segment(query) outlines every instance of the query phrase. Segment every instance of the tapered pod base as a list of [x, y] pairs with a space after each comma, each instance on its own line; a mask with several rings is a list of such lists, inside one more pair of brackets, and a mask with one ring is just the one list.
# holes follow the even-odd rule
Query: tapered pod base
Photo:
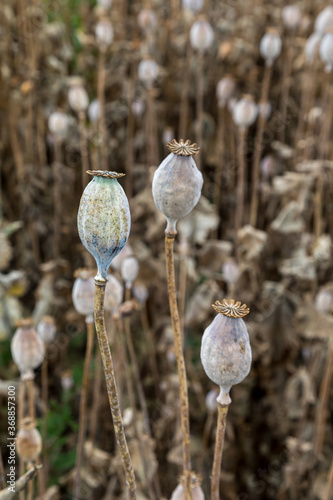
[[216, 437], [214, 457], [212, 473], [211, 484], [211, 500], [220, 500], [220, 496], [219, 489], [222, 457], [224, 442], [225, 431], [226, 425], [226, 420], [228, 409], [228, 405], [223, 405], [218, 404], [218, 417]]

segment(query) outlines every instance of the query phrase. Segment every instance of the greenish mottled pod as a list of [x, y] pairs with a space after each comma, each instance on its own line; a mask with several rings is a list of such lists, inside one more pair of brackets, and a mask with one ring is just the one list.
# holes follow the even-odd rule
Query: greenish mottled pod
[[81, 199], [78, 214], [78, 229], [80, 238], [85, 248], [92, 254], [96, 261], [98, 270], [97, 279], [105, 282], [107, 278], [107, 272], [113, 258], [120, 252], [127, 242], [130, 230], [130, 213], [128, 200], [123, 189], [116, 179], [124, 175], [123, 174], [107, 171], [88, 171], [89, 174], [94, 176], [92, 180], [87, 186], [84, 191]]

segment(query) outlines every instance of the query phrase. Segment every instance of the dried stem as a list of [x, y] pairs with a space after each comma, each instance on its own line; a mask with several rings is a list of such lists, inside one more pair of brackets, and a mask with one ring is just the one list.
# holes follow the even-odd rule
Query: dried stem
[[181, 423], [183, 438], [183, 459], [184, 481], [185, 496], [186, 500], [191, 500], [191, 463], [190, 440], [189, 417], [189, 408], [187, 382], [185, 363], [182, 347], [182, 339], [180, 323], [176, 297], [175, 273], [174, 268], [174, 252], [173, 254], [175, 234], [171, 234], [167, 233], [165, 237], [165, 248], [169, 302], [173, 329], [179, 380], [180, 400]]
[[[42, 466], [34, 466], [33, 468], [29, 470], [16, 481], [15, 486], [15, 491], [16, 493], [21, 492], [25, 489], [28, 483], [35, 477]], [[1, 491], [0, 492], [0, 500], [9, 500], [13, 498], [13, 493], [6, 488], [5, 490]]]
[[215, 446], [213, 467], [212, 471], [211, 486], [211, 500], [219, 500], [220, 496], [219, 492], [220, 480], [221, 466], [223, 450], [226, 424], [226, 419], [228, 410], [228, 406], [223, 406], [219, 404], [218, 407], [218, 417], [216, 439]]
[[144, 333], [145, 339], [145, 343], [147, 350], [147, 356], [150, 364], [150, 368], [153, 376], [155, 386], [156, 394], [159, 394], [159, 375], [157, 365], [156, 355], [154, 347], [155, 343], [153, 335], [149, 324], [147, 312], [147, 307], [145, 304], [142, 309], [140, 314], [142, 326]]
[[288, 104], [290, 88], [291, 80], [291, 75], [293, 52], [294, 38], [290, 36], [289, 40], [289, 44], [287, 46], [286, 62], [284, 66], [283, 71], [281, 86], [282, 90], [281, 99], [281, 119], [282, 125], [279, 136], [279, 140], [284, 143], [285, 139], [285, 132], [286, 128]]
[[5, 479], [5, 475], [3, 462], [1, 448], [0, 450], [0, 490], [4, 489], [6, 485]]
[[[47, 350], [47, 346], [45, 346], [46, 351], [42, 366], [42, 378], [41, 382], [42, 386], [42, 399], [44, 406], [44, 412], [42, 422], [42, 438], [43, 448], [42, 452], [43, 462], [43, 469], [40, 475], [43, 475], [43, 479], [44, 487], [48, 482], [48, 475], [47, 452], [46, 445], [47, 429], [48, 407], [48, 367]], [[45, 494], [45, 490], [41, 493]]]
[[86, 431], [87, 421], [86, 414], [89, 379], [89, 373], [90, 369], [93, 345], [94, 337], [94, 330], [93, 319], [90, 315], [86, 317], [87, 333], [87, 340], [83, 374], [82, 385], [82, 389], [80, 403], [79, 428], [76, 461], [76, 474], [74, 486], [74, 499], [80, 499], [81, 474], [81, 469], [83, 454], [83, 448]]
[[106, 78], [105, 61], [105, 52], [102, 50], [99, 51], [98, 68], [98, 80], [97, 87], [98, 99], [100, 106], [100, 113], [98, 122], [99, 126], [100, 140], [101, 162], [102, 170], [108, 170], [108, 161], [107, 154], [106, 137], [105, 114], [105, 82]]
[[[198, 80], [197, 85], [196, 106], [197, 120], [196, 137], [196, 141], [199, 146], [202, 146], [203, 130], [203, 96], [204, 92], [203, 75], [203, 51], [199, 51], [198, 58], [198, 63], [197, 76]], [[200, 170], [202, 161], [202, 148], [197, 157], [197, 165]]]
[[184, 326], [185, 312], [186, 290], [187, 266], [187, 258], [186, 254], [182, 253], [181, 252], [180, 257], [179, 265], [180, 263], [179, 272], [179, 296], [178, 300], [179, 304], [179, 309], [180, 321], [182, 336], [182, 344], [184, 347]]
[[104, 310], [105, 288], [106, 282], [100, 280], [95, 277], [95, 322], [97, 335], [102, 358], [110, 407], [113, 420], [115, 434], [119, 448], [123, 464], [127, 487], [128, 487], [129, 497], [131, 500], [136, 499], [136, 486], [134, 473], [125, 435], [121, 414], [112, 357], [107, 337], [105, 326]]
[[87, 184], [88, 180], [88, 176], [86, 173], [89, 168], [89, 162], [87, 142], [86, 128], [85, 124], [86, 118], [85, 112], [83, 111], [79, 113], [80, 142], [81, 161], [82, 177], [82, 190], [84, 190]]
[[219, 107], [218, 114], [218, 119], [217, 142], [217, 157], [218, 161], [216, 166], [214, 182], [214, 203], [218, 210], [218, 213], [220, 213], [220, 200], [222, 184], [222, 177], [224, 162], [224, 141], [225, 119], [225, 107]]
[[33, 379], [29, 379], [27, 382], [28, 388], [28, 392], [29, 412], [29, 417], [34, 420], [35, 418], [35, 410], [34, 391], [34, 383]]
[[158, 165], [158, 150], [157, 127], [155, 110], [154, 93], [154, 89], [150, 87], [147, 91], [147, 105], [146, 128], [147, 156], [147, 162], [149, 167]]
[[325, 494], [323, 498], [323, 500], [329, 500], [332, 498], [333, 488], [333, 460], [332, 460], [329, 472], [327, 484]]
[[319, 400], [317, 406], [316, 416], [315, 421], [315, 433], [314, 450], [317, 457], [321, 452], [323, 447], [325, 431], [325, 427], [327, 412], [327, 407], [329, 399], [329, 394], [330, 388], [332, 384], [333, 372], [333, 342], [331, 339], [329, 342], [324, 373], [320, 389]]
[[246, 185], [246, 149], [247, 129], [243, 128], [239, 128], [239, 136], [238, 159], [238, 168], [237, 191], [237, 195], [236, 218], [235, 223], [236, 233], [242, 227], [244, 215], [245, 183]]
[[60, 159], [61, 161], [61, 143], [59, 139], [55, 137], [54, 144], [54, 161], [52, 166], [53, 170], [54, 186], [54, 227], [54, 258], [58, 259], [60, 255], [61, 230], [62, 208], [61, 183], [61, 174], [60, 170], [61, 166]]
[[93, 400], [91, 413], [90, 418], [90, 440], [92, 444], [92, 448], [94, 446], [96, 437], [97, 417], [99, 409], [101, 394], [101, 390], [102, 370], [101, 366], [103, 362], [98, 348], [95, 355], [95, 372], [94, 377], [93, 396]]
[[133, 195], [133, 174], [134, 152], [134, 138], [135, 122], [134, 115], [132, 111], [132, 103], [134, 98], [135, 82], [135, 65], [133, 60], [131, 70], [131, 77], [129, 83], [128, 110], [127, 126], [126, 145], [126, 175], [125, 182], [126, 192], [129, 199], [131, 199]]
[[191, 59], [192, 52], [188, 37], [188, 29], [186, 39], [187, 41], [186, 56], [183, 63], [184, 64], [183, 71], [182, 85], [181, 90], [180, 108], [179, 125], [179, 137], [187, 137], [188, 106], [188, 98], [190, 82], [190, 66], [189, 62]]
[[[251, 200], [250, 223], [255, 228], [257, 224], [257, 216], [259, 200], [258, 198], [259, 184], [259, 169], [261, 156], [262, 152], [264, 128], [266, 123], [266, 117], [263, 109], [259, 114], [258, 127], [255, 143], [253, 167], [252, 194]], [[261, 92], [261, 97], [260, 101], [262, 104], [266, 104], [268, 99], [269, 86], [272, 72], [272, 65], [266, 65], [264, 75]]]

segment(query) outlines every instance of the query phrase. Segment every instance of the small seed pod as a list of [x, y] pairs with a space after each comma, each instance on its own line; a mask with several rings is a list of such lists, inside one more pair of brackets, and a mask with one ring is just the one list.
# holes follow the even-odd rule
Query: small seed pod
[[51, 316], [43, 316], [40, 321], [37, 327], [37, 332], [39, 336], [45, 344], [49, 344], [54, 340], [56, 333], [56, 327], [54, 318]]
[[132, 287], [133, 282], [134, 282], [138, 275], [139, 269], [139, 265], [138, 261], [134, 256], [130, 256], [123, 260], [122, 264], [121, 265], [121, 275], [127, 289], [131, 289]]
[[203, 0], [182, 0], [182, 4], [183, 8], [191, 11], [195, 13], [199, 12], [202, 8], [204, 3]]
[[106, 286], [105, 293], [105, 299], [104, 306], [106, 310], [114, 314], [122, 302], [124, 292], [124, 288], [122, 284], [114, 275], [108, 274], [107, 276], [108, 282]]
[[321, 43], [322, 35], [317, 32], [313, 32], [307, 40], [306, 44], [304, 49], [306, 58], [308, 64], [312, 64], [315, 60], [319, 53], [320, 41]]
[[143, 284], [141, 283], [137, 283], [133, 286], [132, 290], [133, 296], [140, 304], [144, 304], [148, 300], [149, 292], [148, 288]]
[[333, 32], [329, 32], [324, 35], [320, 44], [319, 53], [321, 59], [325, 65], [325, 71], [330, 72], [332, 72], [331, 71], [333, 67]]
[[300, 8], [295, 4], [291, 5], [289, 5], [284, 7], [282, 10], [282, 20], [285, 27], [289, 30], [296, 30], [300, 24], [302, 19], [302, 16]]
[[315, 24], [315, 31], [321, 34], [322, 35], [326, 33], [328, 29], [330, 29], [333, 25], [333, 6], [327, 6], [319, 13], [316, 19]]
[[145, 110], [145, 105], [144, 101], [139, 99], [136, 99], [132, 102], [131, 107], [132, 112], [135, 116], [139, 117], [143, 115]]
[[216, 88], [216, 94], [218, 102], [219, 107], [224, 108], [233, 94], [235, 87], [235, 82], [232, 76], [228, 75], [219, 80], [219, 81]]
[[327, 289], [323, 288], [317, 293], [315, 300], [315, 306], [317, 310], [317, 311], [325, 313], [331, 313], [333, 310], [333, 290], [330, 288]]
[[128, 200], [123, 189], [117, 179], [125, 175], [109, 171], [87, 171], [93, 178], [85, 189], [81, 198], [78, 214], [78, 229], [80, 238], [85, 248], [92, 254], [96, 261], [98, 270], [97, 280], [106, 281], [108, 269], [113, 259], [122, 249], [125, 245], [129, 236], [131, 219]]
[[215, 413], [217, 410], [218, 406], [217, 399], [218, 395], [218, 391], [215, 389], [212, 390], [207, 393], [205, 400], [208, 413]]
[[265, 34], [262, 38], [260, 44], [260, 52], [262, 56], [265, 60], [267, 66], [272, 66], [274, 62], [281, 53], [282, 42], [277, 30], [273, 28], [269, 28]]
[[23, 374], [28, 371], [36, 368], [43, 362], [45, 351], [44, 343], [38, 336], [34, 327], [34, 321], [31, 319], [24, 319], [18, 322], [18, 327], [11, 341], [11, 352], [14, 361], [18, 367], [19, 371]]
[[271, 114], [272, 108], [271, 104], [268, 102], [262, 102], [258, 104], [258, 111], [259, 115], [263, 115], [265, 118], [265, 120], [268, 120]]
[[163, 132], [162, 137], [162, 141], [165, 146], [175, 138], [174, 129], [171, 127], [166, 127]]
[[157, 18], [156, 14], [153, 10], [148, 8], [144, 8], [139, 12], [138, 17], [138, 24], [141, 29], [146, 32], [153, 30], [157, 27]]
[[231, 285], [235, 283], [239, 275], [239, 267], [237, 263], [233, 260], [232, 261], [231, 259], [224, 262], [222, 267], [222, 271], [223, 277], [227, 284]]
[[[191, 486], [191, 500], [205, 500], [205, 496], [201, 487], [201, 478], [193, 472], [191, 478], [192, 483]], [[183, 475], [180, 479], [180, 483], [173, 492], [170, 500], [186, 500], [185, 490], [183, 485], [184, 483], [184, 479]]]
[[73, 388], [74, 384], [74, 382], [71, 370], [66, 370], [61, 373], [61, 378], [60, 378], [62, 389], [67, 392], [68, 391], [69, 391]]
[[41, 436], [39, 432], [36, 428], [36, 422], [29, 417], [23, 419], [20, 425], [20, 428], [16, 436], [16, 447], [19, 458], [25, 462], [35, 462], [39, 456], [41, 452], [42, 448], [42, 441]]
[[166, 232], [175, 234], [177, 221], [190, 213], [198, 202], [201, 195], [201, 191], [203, 183], [203, 178], [201, 173], [198, 169], [192, 156], [198, 153], [199, 149], [195, 144], [191, 144], [189, 140], [185, 142], [181, 139], [178, 144], [175, 140], [168, 144], [168, 147], [171, 152], [163, 161], [155, 172], [152, 184], [152, 191], [155, 204], [160, 212], [164, 214], [167, 220], [167, 225]]
[[75, 279], [72, 291], [72, 298], [74, 306], [77, 312], [82, 315], [86, 317], [94, 315], [94, 304], [95, 286], [92, 271], [84, 268], [79, 268], [81, 269], [76, 270], [74, 274]]
[[258, 107], [251, 96], [246, 95], [237, 102], [234, 106], [232, 111], [234, 123], [240, 128], [247, 128], [251, 126], [255, 121], [257, 117], [258, 113]]
[[100, 50], [104, 51], [108, 50], [107, 49], [111, 44], [113, 40], [114, 36], [114, 31], [111, 22], [106, 18], [101, 18], [96, 25], [95, 31], [95, 35], [97, 43], [99, 46]]
[[70, 107], [76, 112], [78, 113], [86, 111], [89, 105], [89, 98], [87, 92], [83, 86], [82, 78], [74, 77], [70, 82], [70, 88], [68, 94], [68, 99]]
[[214, 39], [214, 33], [213, 29], [209, 23], [205, 19], [201, 19], [194, 22], [191, 28], [190, 33], [190, 42], [194, 50], [197, 50], [202, 52], [208, 50], [212, 46]]
[[88, 115], [90, 122], [94, 123], [98, 121], [100, 116], [100, 102], [97, 100], [95, 100], [91, 102], [88, 109]]
[[141, 61], [138, 66], [138, 76], [141, 81], [146, 85], [149, 87], [153, 85], [154, 81], [157, 79], [159, 70], [158, 71], [158, 66], [156, 62], [152, 59], [150, 58], [146, 58]]
[[48, 127], [52, 135], [53, 135], [59, 139], [64, 139], [66, 135], [68, 127], [68, 118], [66, 114], [61, 111], [57, 111], [52, 113], [51, 113], [48, 120]]
[[262, 175], [262, 177], [266, 180], [270, 179], [275, 175], [277, 171], [276, 164], [276, 159], [271, 155], [267, 155], [261, 160], [260, 165], [260, 171]]
[[250, 370], [252, 357], [250, 343], [246, 325], [242, 319], [249, 311], [246, 305], [239, 302], [235, 303], [232, 299], [229, 303], [224, 299], [222, 304], [217, 301], [213, 307], [218, 313], [214, 320], [206, 329], [202, 338], [201, 353], [201, 361], [204, 369], [208, 377], [220, 387], [220, 392], [217, 402], [222, 405], [229, 405], [231, 401], [229, 393], [232, 386], [241, 382], [248, 374]]
[[101, 7], [106, 10], [110, 9], [112, 5], [112, 0], [97, 0], [97, 4], [100, 8]]

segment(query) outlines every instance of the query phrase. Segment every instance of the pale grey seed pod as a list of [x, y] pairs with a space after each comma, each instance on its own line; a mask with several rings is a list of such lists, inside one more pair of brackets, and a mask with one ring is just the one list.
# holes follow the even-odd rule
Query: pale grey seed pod
[[273, 28], [269, 28], [265, 34], [262, 38], [260, 44], [260, 52], [262, 56], [265, 60], [267, 66], [272, 66], [275, 61], [278, 57], [280, 55], [282, 46], [282, 42], [277, 30]]
[[101, 108], [100, 107], [100, 102], [97, 100], [95, 100], [91, 102], [88, 109], [88, 116], [91, 123], [94, 123], [98, 121], [100, 117]]
[[329, 32], [324, 35], [321, 41], [319, 49], [319, 54], [321, 59], [325, 65], [325, 69], [327, 72], [331, 72], [333, 67], [333, 33]]
[[251, 96], [246, 95], [237, 102], [235, 104], [232, 110], [233, 118], [235, 124], [240, 128], [247, 128], [251, 126], [255, 121], [257, 117], [258, 113], [258, 107]]
[[147, 8], [145, 8], [139, 11], [138, 18], [137, 17], [139, 27], [144, 31], [149, 31], [154, 30], [157, 26], [157, 16], [155, 12], [151, 9]]
[[224, 262], [222, 266], [222, 271], [223, 277], [227, 284], [231, 285], [235, 283], [239, 275], [239, 267], [236, 261], [229, 259]]
[[74, 306], [77, 312], [82, 315], [86, 317], [90, 316], [94, 314], [94, 307], [95, 285], [92, 271], [82, 268], [75, 271], [74, 275], [75, 279], [72, 291], [72, 298]]
[[277, 168], [276, 159], [271, 155], [265, 155], [267, 156], [263, 157], [260, 163], [260, 171], [263, 177], [263, 178], [267, 180], [272, 178], [277, 172]]
[[317, 294], [315, 298], [315, 306], [317, 310], [317, 311], [325, 313], [331, 313], [333, 310], [333, 290], [330, 288], [326, 289], [322, 288]]
[[13, 359], [17, 366], [21, 374], [23, 374], [38, 367], [43, 361], [45, 353], [45, 348], [43, 342], [38, 335], [34, 327], [34, 321], [31, 319], [24, 319], [18, 322], [18, 327], [11, 341], [11, 351]]
[[133, 256], [130, 256], [123, 260], [123, 261], [121, 265], [121, 275], [127, 289], [131, 289], [133, 283], [137, 277], [139, 272], [139, 264], [137, 259]]
[[321, 34], [322, 35], [326, 33], [328, 29], [332, 28], [333, 26], [333, 6], [327, 6], [319, 13], [316, 19], [315, 24], [315, 31]]
[[182, 4], [183, 8], [191, 11], [195, 13], [199, 12], [203, 7], [203, 3], [204, 4], [203, 0], [182, 0]]
[[202, 338], [201, 353], [201, 361], [204, 369], [208, 377], [220, 387], [220, 393], [216, 401], [222, 405], [228, 405], [231, 401], [229, 393], [232, 386], [241, 382], [248, 374], [250, 370], [252, 356], [249, 338], [246, 326], [242, 318], [250, 311], [245, 304], [241, 306], [240, 302], [235, 303], [232, 299], [229, 303], [224, 299], [222, 305], [217, 301], [213, 307], [218, 313], [214, 320], [206, 329]]
[[89, 103], [89, 99], [88, 94], [82, 84], [76, 83], [72, 83], [68, 93], [68, 99], [70, 107], [77, 113], [84, 112], [88, 109]]
[[134, 99], [131, 105], [131, 107], [132, 113], [136, 116], [140, 117], [141, 116], [144, 114], [145, 110], [145, 104], [143, 100], [139, 99]]
[[61, 380], [60, 378], [62, 388], [65, 392], [70, 391], [74, 386], [74, 382], [73, 378], [72, 373], [70, 370], [66, 370], [61, 373]]
[[113, 314], [115, 313], [122, 302], [124, 293], [124, 288], [122, 284], [114, 275], [108, 274], [107, 277], [108, 281], [106, 285], [105, 292], [105, 300], [104, 305], [105, 309]]
[[319, 53], [319, 49], [322, 38], [322, 34], [318, 32], [313, 32], [307, 40], [306, 44], [305, 45], [305, 50], [304, 48], [306, 59], [308, 64], [312, 64], [315, 60]]
[[113, 27], [110, 21], [106, 18], [101, 18], [96, 25], [95, 30], [95, 34], [96, 40], [101, 50], [105, 51], [112, 43], [114, 36], [114, 32]]
[[294, 30], [297, 29], [301, 22], [302, 18], [302, 14], [300, 9], [298, 5], [294, 4], [290, 5], [286, 5], [282, 10], [282, 20], [285, 27], [290, 30]]
[[220, 107], [224, 108], [227, 104], [233, 93], [235, 88], [235, 81], [233, 77], [229, 75], [226, 75], [226, 76], [219, 80], [219, 81], [216, 88], [216, 94], [218, 102], [219, 107]]
[[42, 448], [42, 441], [41, 436], [39, 432], [36, 428], [36, 422], [29, 417], [24, 418], [20, 424], [20, 428], [16, 435], [16, 447], [19, 458], [25, 462], [35, 462], [38, 458], [41, 452]]
[[201, 173], [198, 169], [192, 156], [198, 153], [199, 149], [195, 144], [191, 145], [189, 141], [180, 140], [178, 144], [175, 140], [167, 146], [172, 153], [165, 158], [156, 171], [153, 178], [152, 187], [153, 198], [156, 205], [160, 212], [164, 214], [167, 220], [167, 225], [166, 232], [175, 234], [177, 221], [190, 213], [198, 202], [200, 197], [203, 183], [203, 178]]
[[100, 8], [101, 7], [106, 10], [110, 9], [112, 5], [112, 0], [97, 0], [97, 4]]
[[270, 102], [262, 102], [258, 104], [258, 114], [264, 116], [266, 121], [268, 120], [271, 115], [272, 109]]
[[175, 138], [174, 129], [171, 127], [166, 127], [163, 132], [162, 137], [162, 141], [165, 146]]
[[214, 32], [212, 27], [207, 21], [203, 19], [198, 19], [200, 20], [194, 22], [191, 28], [190, 33], [190, 42], [194, 50], [202, 51], [202, 52], [207, 50], [212, 46], [214, 39]]
[[49, 344], [54, 340], [56, 333], [56, 327], [54, 318], [51, 316], [43, 316], [40, 321], [37, 327], [37, 332], [39, 336], [45, 344]]
[[148, 299], [149, 295], [149, 291], [147, 287], [142, 283], [137, 283], [133, 286], [132, 290], [133, 296], [140, 304], [144, 304]]
[[146, 58], [141, 61], [140, 62], [138, 66], [138, 76], [140, 80], [148, 86], [152, 86], [154, 82], [157, 78], [159, 72], [157, 63], [152, 59], [150, 58]]
[[51, 113], [48, 120], [48, 127], [52, 135], [59, 139], [64, 139], [66, 135], [68, 128], [68, 118], [66, 114], [61, 111], [56, 111], [52, 113]]

